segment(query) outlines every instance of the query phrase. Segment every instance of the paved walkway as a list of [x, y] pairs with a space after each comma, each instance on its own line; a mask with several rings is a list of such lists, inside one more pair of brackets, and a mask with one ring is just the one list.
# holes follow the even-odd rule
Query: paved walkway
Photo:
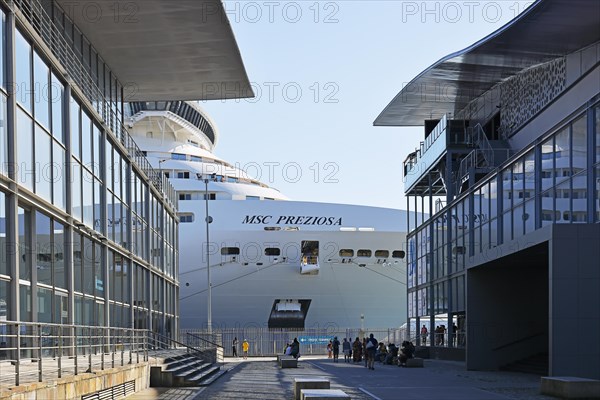
[[374, 371], [368, 370], [362, 364], [334, 363], [330, 359], [313, 357], [302, 357], [296, 369], [279, 369], [273, 359], [250, 359], [246, 361], [235, 359], [227, 359], [227, 366], [232, 369], [208, 388], [199, 388], [149, 389], [129, 397], [128, 400], [198, 400], [202, 399], [219, 400], [244, 399], [288, 400], [293, 398], [293, 378], [312, 376], [329, 378], [333, 389], [342, 389], [354, 399], [365, 400], [410, 400], [414, 399], [431, 400], [441, 399], [446, 400], [549, 400], [554, 399], [539, 394], [540, 377], [521, 373], [465, 371], [464, 363], [433, 360], [425, 360], [425, 368], [402, 368], [377, 364]]

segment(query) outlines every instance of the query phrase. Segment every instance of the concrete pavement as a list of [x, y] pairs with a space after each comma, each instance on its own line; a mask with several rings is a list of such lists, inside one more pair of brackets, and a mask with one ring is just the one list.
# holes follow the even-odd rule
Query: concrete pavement
[[373, 371], [366, 369], [363, 364], [344, 363], [342, 358], [339, 363], [335, 363], [330, 359], [318, 357], [301, 357], [297, 369], [280, 369], [273, 358], [227, 359], [226, 366], [232, 369], [212, 385], [206, 388], [150, 389], [129, 397], [128, 400], [198, 400], [202, 399], [219, 400], [244, 399], [286, 400], [293, 398], [293, 378], [298, 377], [325, 377], [331, 380], [331, 388], [344, 390], [352, 399], [367, 400], [427, 399], [460, 400], [550, 400], [554, 398], [539, 394], [540, 377], [521, 373], [466, 371], [463, 363], [437, 360], [425, 360], [425, 368], [400, 368], [396, 366], [388, 366], [377, 363]]

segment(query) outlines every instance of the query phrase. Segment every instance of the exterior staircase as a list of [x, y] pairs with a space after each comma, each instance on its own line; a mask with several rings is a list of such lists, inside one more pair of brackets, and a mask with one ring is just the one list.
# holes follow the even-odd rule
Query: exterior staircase
[[467, 134], [471, 139], [474, 150], [461, 160], [456, 178], [456, 195], [467, 190], [469, 186], [469, 172], [472, 171], [475, 175], [475, 181], [477, 181], [499, 166], [512, 155], [509, 144], [504, 140], [488, 140], [486, 135], [480, 124], [475, 125], [477, 126], [467, 128]]
[[171, 349], [176, 346], [176, 350], [168, 350], [160, 364], [151, 366], [150, 375], [150, 387], [175, 387], [198, 386], [208, 386], [229, 370], [223, 368], [223, 347], [218, 344], [199, 337], [195, 338], [202, 345], [187, 343], [179, 342], [169, 338], [161, 337], [153, 337], [156, 346]]
[[187, 353], [174, 355], [165, 359], [162, 365], [151, 367], [151, 372], [150, 387], [176, 387], [199, 386], [208, 386], [227, 372], [219, 363], [207, 361], [200, 353], [191, 353]]

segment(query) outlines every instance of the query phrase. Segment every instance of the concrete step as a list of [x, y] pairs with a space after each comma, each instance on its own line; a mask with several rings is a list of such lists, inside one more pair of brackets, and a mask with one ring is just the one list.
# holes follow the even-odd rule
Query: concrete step
[[179, 370], [174, 374], [175, 377], [182, 378], [186, 380], [191, 380], [192, 377], [198, 374], [204, 373], [204, 371], [210, 368], [214, 364], [201, 362], [201, 363], [188, 366], [187, 368]]
[[188, 378], [188, 381], [193, 382], [199, 385], [205, 383], [204, 386], [207, 386], [206, 382], [208, 382], [213, 376], [218, 374], [221, 370], [219, 366], [214, 365]]
[[206, 379], [204, 379], [199, 382], [199, 386], [208, 386], [218, 379], [226, 373], [229, 371], [226, 369], [221, 369], [217, 372], [212, 374]]

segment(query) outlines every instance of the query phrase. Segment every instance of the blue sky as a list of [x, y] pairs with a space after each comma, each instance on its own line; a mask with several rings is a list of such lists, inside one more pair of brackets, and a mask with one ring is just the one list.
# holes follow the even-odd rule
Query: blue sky
[[256, 99], [205, 102], [201, 105], [215, 121], [220, 133], [216, 154], [260, 179], [295, 200], [342, 203], [405, 209], [401, 166], [405, 156], [417, 146], [423, 135], [422, 128], [372, 127], [374, 119], [406, 83], [437, 60], [448, 54], [464, 48], [499, 28], [523, 10], [530, 2], [511, 1], [320, 1], [226, 1], [225, 6], [250, 79], [257, 95]]

